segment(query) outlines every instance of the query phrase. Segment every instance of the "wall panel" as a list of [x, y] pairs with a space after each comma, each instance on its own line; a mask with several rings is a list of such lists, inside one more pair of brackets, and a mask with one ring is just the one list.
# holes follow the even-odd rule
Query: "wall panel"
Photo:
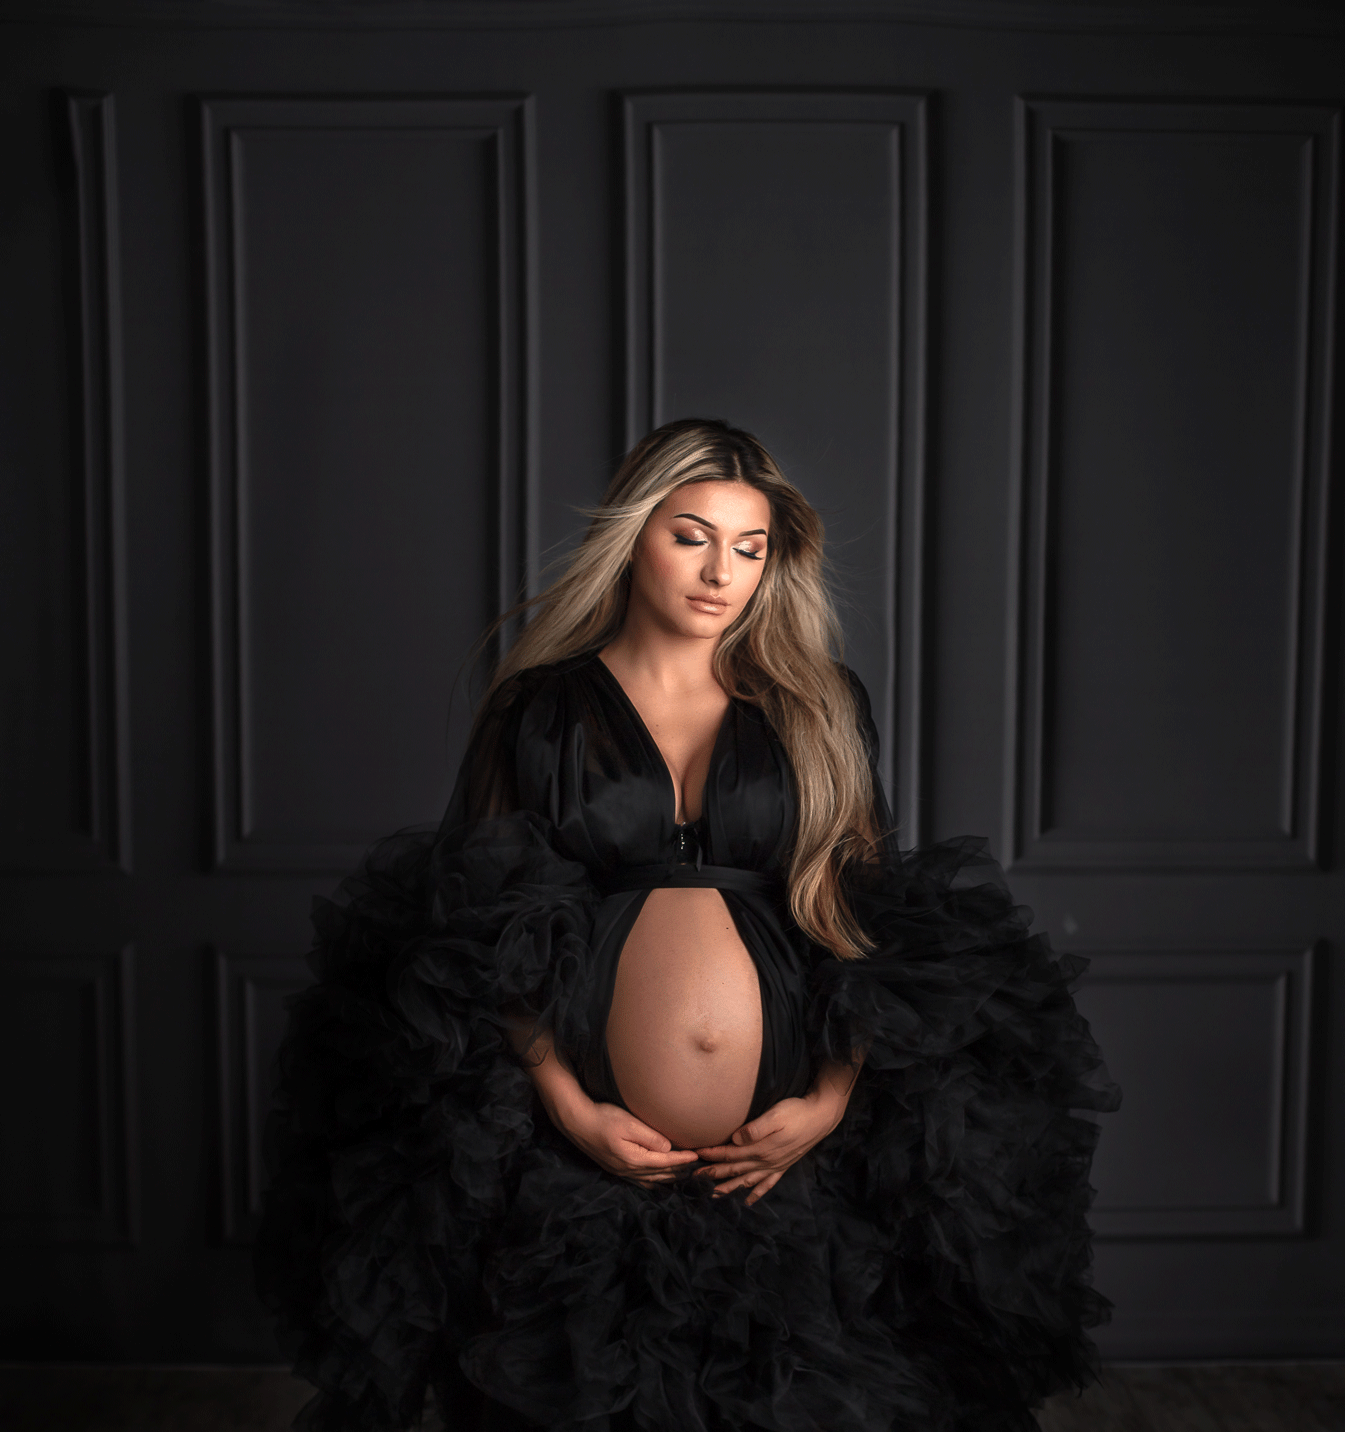
[[[118, 175], [113, 95], [81, 92], [58, 95], [58, 148], [62, 159], [63, 293], [66, 315], [64, 353], [68, 473], [41, 513], [24, 513], [17, 489], [9, 495], [0, 563], [5, 581], [5, 668], [11, 675], [0, 710], [0, 868], [13, 872], [129, 869], [130, 855], [122, 539], [123, 425]], [[22, 449], [11, 430], [9, 459], [18, 464]], [[52, 551], [53, 537], [65, 551]]]
[[1094, 954], [1078, 1000], [1125, 1095], [1120, 1112], [1108, 1116], [1093, 1166], [1093, 1182], [1098, 1191], [1092, 1222], [1101, 1237], [1295, 1236], [1306, 1231], [1313, 950], [1106, 952]]
[[1322, 658], [1338, 112], [1305, 106], [1029, 100], [1020, 105], [1022, 523], [1017, 538], [1018, 604], [1014, 613], [1008, 846], [1027, 867], [1307, 867], [1316, 860], [1321, 751]]
[[0, 1166], [0, 1241], [7, 1243], [69, 1243], [122, 1244], [136, 1235], [136, 1153], [132, 1023], [132, 953], [129, 946], [113, 954], [30, 949], [0, 952], [0, 1085], [6, 1092], [0, 1107], [0, 1144], [6, 1151]]
[[870, 687], [903, 837], [916, 838], [921, 808], [921, 709], [926, 161], [926, 105], [922, 97], [897, 93], [707, 92], [628, 95], [625, 100], [627, 289], [627, 443], [657, 424], [682, 416], [720, 416], [757, 433], [823, 514], [840, 581], [848, 659]]
[[211, 99], [204, 102], [208, 324], [211, 365], [216, 757], [214, 863], [226, 869], [344, 870], [371, 839], [399, 825], [439, 816], [450, 778], [445, 755], [459, 746], [470, 712], [462, 689], [448, 719], [454, 682], [479, 631], [517, 592], [524, 570], [528, 471], [528, 103], [523, 99]]

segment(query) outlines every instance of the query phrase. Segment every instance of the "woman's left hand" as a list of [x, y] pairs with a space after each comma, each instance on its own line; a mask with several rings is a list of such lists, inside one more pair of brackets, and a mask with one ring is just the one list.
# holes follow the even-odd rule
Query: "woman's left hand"
[[852, 1071], [844, 1081], [823, 1076], [806, 1096], [785, 1098], [736, 1131], [728, 1144], [695, 1150], [701, 1159], [715, 1166], [696, 1176], [712, 1177], [717, 1183], [716, 1197], [745, 1187], [752, 1190], [746, 1202], [752, 1205], [774, 1187], [785, 1171], [836, 1128], [845, 1112], [854, 1075]]

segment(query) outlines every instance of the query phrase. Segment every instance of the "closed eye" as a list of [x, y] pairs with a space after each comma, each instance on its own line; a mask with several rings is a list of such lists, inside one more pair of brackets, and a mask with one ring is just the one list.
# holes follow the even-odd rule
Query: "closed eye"
[[[698, 547], [708, 545], [707, 539], [697, 539], [674, 533], [674, 540], [679, 545], [694, 546]], [[736, 554], [754, 561], [760, 561], [764, 558], [765, 552], [750, 549], [732, 548]]]

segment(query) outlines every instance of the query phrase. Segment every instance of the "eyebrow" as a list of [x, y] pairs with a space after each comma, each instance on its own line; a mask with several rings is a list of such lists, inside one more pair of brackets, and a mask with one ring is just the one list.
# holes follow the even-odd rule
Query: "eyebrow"
[[[688, 518], [712, 530], [718, 530], [715, 524], [693, 513], [679, 513], [674, 515], [674, 521], [678, 518]], [[738, 533], [740, 537], [752, 535], [768, 535], [766, 529], [751, 529]]]

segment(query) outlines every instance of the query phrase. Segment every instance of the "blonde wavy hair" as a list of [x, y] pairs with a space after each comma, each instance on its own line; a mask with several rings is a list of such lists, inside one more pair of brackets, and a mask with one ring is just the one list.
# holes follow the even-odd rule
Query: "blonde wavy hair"
[[493, 673], [481, 710], [497, 687], [524, 670], [602, 648], [615, 638], [625, 618], [634, 548], [651, 514], [671, 493], [688, 484], [710, 480], [748, 483], [766, 496], [772, 511], [766, 562], [757, 591], [720, 638], [713, 660], [714, 675], [726, 692], [763, 710], [789, 757], [797, 787], [798, 817], [787, 883], [790, 912], [806, 935], [841, 958], [858, 958], [871, 947], [842, 894], [838, 878], [845, 863], [872, 855], [874, 794], [868, 755], [849, 678], [833, 653], [842, 650], [839, 624], [823, 573], [824, 528], [817, 513], [755, 437], [718, 420], [682, 419], [650, 432], [627, 455], [599, 505], [582, 540], [551, 587], [503, 616], [501, 626], [531, 614]]

